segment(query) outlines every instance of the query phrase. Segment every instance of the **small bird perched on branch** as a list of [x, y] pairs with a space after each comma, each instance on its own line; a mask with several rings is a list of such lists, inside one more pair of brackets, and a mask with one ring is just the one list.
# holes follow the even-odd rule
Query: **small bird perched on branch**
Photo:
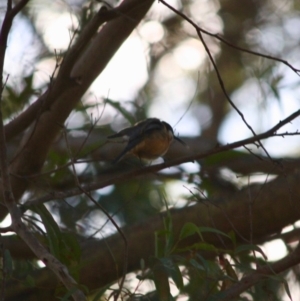
[[114, 159], [112, 163], [114, 164], [120, 161], [127, 153], [131, 153], [141, 159], [148, 159], [152, 160], [162, 156], [167, 152], [171, 143], [175, 139], [185, 146], [185, 144], [182, 140], [175, 136], [172, 127], [167, 123], [156, 118], [149, 118], [135, 124], [134, 126], [126, 128], [117, 133], [107, 137], [109, 139], [122, 137], [124, 140], [129, 141], [127, 145], [121, 153]]

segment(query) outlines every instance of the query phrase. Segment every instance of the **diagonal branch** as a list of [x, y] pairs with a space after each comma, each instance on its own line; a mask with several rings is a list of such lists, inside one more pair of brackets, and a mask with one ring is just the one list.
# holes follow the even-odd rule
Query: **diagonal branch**
[[233, 300], [248, 289], [260, 281], [268, 277], [269, 276], [273, 276], [290, 268], [300, 263], [300, 242], [292, 253], [272, 264], [268, 264], [259, 267], [249, 275], [244, 276], [241, 280], [236, 283], [226, 290], [214, 296], [218, 300], [229, 301]]
[[[148, 10], [149, 7], [149, 0], [138, 1], [136, 0], [128, 0], [122, 2], [118, 7], [108, 10], [101, 8], [85, 27], [77, 39], [75, 43], [68, 51], [64, 59], [56, 79], [54, 83], [52, 83], [48, 90], [23, 112], [17, 117], [10, 121], [5, 127], [5, 133], [8, 141], [28, 127], [36, 118], [37, 116], [41, 114], [41, 110], [48, 110], [52, 103], [68, 89], [76, 87], [76, 78], [70, 78], [71, 71], [76, 64], [78, 59], [87, 47], [100, 26], [109, 21], [117, 18], [127, 16], [128, 20], [132, 14], [134, 15], [136, 10], [141, 11]], [[118, 37], [116, 35], [116, 41], [118, 41]], [[122, 35], [122, 29], [120, 33]], [[92, 61], [89, 57], [89, 61]], [[150, 3], [152, 4], [153, 0]]]
[[[159, 164], [154, 165], [141, 168], [134, 169], [129, 171], [126, 171], [117, 176], [114, 176], [103, 181], [98, 182], [94, 182], [86, 185], [83, 185], [83, 189], [89, 191], [99, 189], [111, 185], [123, 182], [138, 176], [151, 173], [154, 173], [166, 168], [167, 168], [184, 163], [190, 162], [195, 160], [199, 160], [215, 154], [223, 152], [256, 142], [265, 139], [272, 137], [280, 128], [289, 123], [300, 115], [300, 110], [297, 110], [286, 118], [267, 131], [261, 134], [245, 139], [225, 145], [216, 147], [206, 152], [199, 154], [195, 154], [187, 156], [182, 157]], [[51, 193], [37, 199], [31, 200], [26, 203], [26, 208], [38, 204], [47, 202], [54, 199], [65, 199], [65, 198], [82, 194], [81, 190], [77, 188], [74, 188], [67, 191], [61, 192], [57, 192]], [[277, 162], [271, 161], [275, 164]]]
[[[209, 58], [209, 59], [213, 66], [215, 71], [222, 91], [229, 103], [231, 105], [241, 118], [244, 123], [252, 133], [254, 136], [258, 136], [257, 135], [252, 127], [247, 121], [244, 115], [238, 108], [234, 103], [230, 97], [225, 87], [225, 85], [219, 70], [215, 61], [206, 43], [203, 38], [202, 34], [202, 30], [193, 22], [187, 17], [176, 9], [167, 3], [163, 0], [161, 0], [161, 4], [162, 3], [174, 12], [179, 15], [184, 17], [185, 20], [188, 20], [189, 23], [193, 25], [197, 33], [197, 34], [201, 41]], [[272, 161], [272, 159], [269, 154], [268, 152], [259, 139], [257, 142], [264, 151], [269, 159]]]
[[209, 36], [213, 37], [222, 42], [228, 46], [234, 49], [251, 54], [253, 55], [262, 57], [275, 61], [285, 64], [287, 66], [299, 76], [300, 76], [300, 69], [296, 68], [287, 61], [283, 59], [266, 54], [251, 50], [241, 47], [234, 45], [218, 34], [214, 34], [208, 31], [201, 28], [193, 21], [187, 16], [183, 13], [176, 9], [172, 6], [163, 0], [159, 1], [162, 3], [171, 10], [175, 13], [181, 17], [190, 24], [197, 30]]
[[[72, 69], [72, 78], [70, 74], [60, 80], [56, 80], [48, 93], [50, 98], [53, 98], [53, 101], [45, 96], [44, 101], [47, 99], [47, 106], [43, 102], [43, 111], [40, 115], [33, 128], [24, 138], [18, 155], [11, 166], [11, 173], [22, 177], [27, 175], [31, 175], [39, 172], [43, 165], [53, 141], [61, 129], [66, 119], [90, 85], [106, 66], [115, 53], [135, 28], [147, 12], [153, 3], [153, 0], [126, 0], [122, 3], [131, 3], [134, 8], [131, 8], [129, 12], [105, 24], [89, 46]], [[25, 178], [16, 177], [12, 177], [12, 187], [15, 198], [19, 199], [29, 185]], [[77, 84], [73, 79], [76, 77], [81, 77], [81, 84]], [[86, 58], [87, 63], [82, 65]], [[92, 51], [93, 55], [89, 55]]]
[[[69, 290], [74, 290], [72, 295], [75, 301], [81, 301], [85, 300], [85, 296], [81, 291], [77, 289], [77, 283], [70, 275], [66, 267], [62, 264], [52, 255], [46, 249], [26, 227], [22, 220], [22, 214], [15, 201], [12, 191], [8, 165], [5, 134], [4, 129], [2, 113], [2, 109], [0, 109], [0, 157], [1, 183], [2, 201], [7, 208], [10, 214], [12, 222], [12, 228], [26, 243], [39, 259], [43, 261], [47, 267], [51, 269], [65, 286]], [[2, 46], [6, 45], [7, 36], [5, 31], [10, 29], [11, 23], [13, 18], [18, 12], [28, 1], [21, 1], [17, 7], [17, 9], [11, 10], [9, 6], [5, 19], [5, 27], [4, 34], [1, 30], [2, 38]], [[3, 72], [3, 64], [1, 70]], [[0, 104], [2, 107], [2, 102], [1, 100]], [[3, 57], [4, 59], [4, 53], [2, 53]], [[2, 94], [0, 99], [2, 100]]]
[[22, 0], [12, 8], [12, 2], [13, 1], [9, 0], [7, 2], [7, 11], [4, 18], [1, 29], [0, 36], [0, 66], [1, 86], [2, 84], [1, 91], [3, 88], [3, 69], [6, 50], [7, 44], [8, 35], [10, 31], [14, 17], [22, 10], [29, 1], [30, 0]]
[[[249, 243], [253, 237], [254, 244], [279, 231], [284, 227], [300, 219], [300, 211], [294, 209], [300, 200], [300, 173], [297, 171], [287, 176], [282, 175], [270, 182], [263, 185], [253, 185], [245, 188], [233, 195], [214, 198], [204, 202], [199, 199], [196, 205], [183, 208], [169, 210], [172, 218], [174, 241], [179, 237], [182, 228], [188, 221], [202, 227], [213, 227], [225, 233], [235, 231], [237, 243]], [[82, 245], [82, 262], [80, 274], [80, 282], [92, 289], [103, 287], [116, 280], [119, 276], [118, 271], [124, 264], [123, 240], [118, 233], [99, 241], [87, 239]], [[164, 228], [163, 219], [166, 212], [146, 219], [134, 225], [127, 226], [122, 229], [127, 238], [129, 250], [128, 265], [128, 272], [140, 270], [140, 259], [144, 258], [146, 268], [149, 263], [148, 258], [154, 255], [155, 243], [153, 233]], [[227, 249], [232, 249], [232, 241], [221, 240], [219, 236], [212, 233], [205, 236], [205, 241], [218, 248]], [[41, 272], [44, 277], [37, 277], [37, 285], [45, 287], [51, 280], [51, 275], [45, 269]], [[200, 237], [196, 236], [181, 242], [180, 249], [198, 243]], [[272, 267], [277, 274], [289, 267], [286, 263], [279, 261], [279, 265]], [[249, 192], [252, 197], [252, 216], [249, 216]], [[99, 266], [102, 273], [106, 277], [99, 276]], [[264, 271], [257, 269], [261, 274]], [[294, 260], [300, 259], [298, 255]], [[204, 251], [204, 256], [208, 255]]]

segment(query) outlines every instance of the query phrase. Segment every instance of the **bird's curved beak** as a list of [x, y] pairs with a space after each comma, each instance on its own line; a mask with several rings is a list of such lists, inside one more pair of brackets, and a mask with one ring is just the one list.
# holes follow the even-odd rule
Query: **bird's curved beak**
[[174, 135], [174, 139], [181, 143], [182, 145], [186, 146], [186, 143], [179, 138], [175, 136]]

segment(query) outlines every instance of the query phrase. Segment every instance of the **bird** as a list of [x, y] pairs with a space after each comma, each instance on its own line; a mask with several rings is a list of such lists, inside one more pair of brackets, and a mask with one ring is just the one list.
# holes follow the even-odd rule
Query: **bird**
[[112, 165], [120, 161], [127, 153], [131, 153], [140, 159], [145, 159], [152, 160], [165, 155], [169, 148], [171, 143], [174, 139], [181, 143], [181, 144], [186, 145], [183, 141], [174, 135], [173, 128], [167, 122], [159, 120], [158, 118], [150, 118], [137, 122], [134, 126], [126, 128], [122, 130], [115, 134], [111, 135], [106, 138], [110, 139], [119, 138], [123, 138], [123, 140], [128, 141], [127, 145], [124, 149], [112, 162]]

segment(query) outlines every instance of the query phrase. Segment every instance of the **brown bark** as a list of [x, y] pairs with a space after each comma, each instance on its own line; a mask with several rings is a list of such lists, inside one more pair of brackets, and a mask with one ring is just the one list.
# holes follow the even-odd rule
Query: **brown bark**
[[[170, 212], [172, 217], [174, 236], [178, 238], [182, 226], [187, 222], [194, 223], [198, 226], [212, 227], [226, 233], [234, 231], [238, 242], [246, 244], [254, 243], [280, 231], [284, 227], [300, 219], [300, 210], [296, 210], [300, 201], [300, 173], [298, 171], [288, 176], [280, 176], [276, 179], [262, 186], [256, 185], [243, 189], [230, 198], [202, 202], [192, 206], [180, 209], [175, 209]], [[124, 258], [124, 242], [118, 233], [100, 241], [87, 241], [82, 244], [82, 260], [80, 274], [80, 283], [88, 286], [90, 290], [105, 286], [121, 277]], [[154, 232], [163, 229], [163, 219], [165, 213], [132, 226], [123, 229], [129, 245], [128, 272], [140, 269], [140, 260], [144, 259], [147, 266], [149, 257], [154, 255]], [[46, 269], [41, 269], [35, 276], [37, 286], [49, 288], [55, 286], [52, 273]], [[231, 240], [225, 240], [223, 236], [208, 234], [205, 236], [205, 241], [219, 248], [232, 248]], [[193, 236], [181, 242], [180, 247], [200, 241], [198, 236]], [[281, 271], [289, 267], [281, 264]], [[7, 300], [14, 300], [8, 296]], [[13, 286], [14, 280], [9, 284]]]

